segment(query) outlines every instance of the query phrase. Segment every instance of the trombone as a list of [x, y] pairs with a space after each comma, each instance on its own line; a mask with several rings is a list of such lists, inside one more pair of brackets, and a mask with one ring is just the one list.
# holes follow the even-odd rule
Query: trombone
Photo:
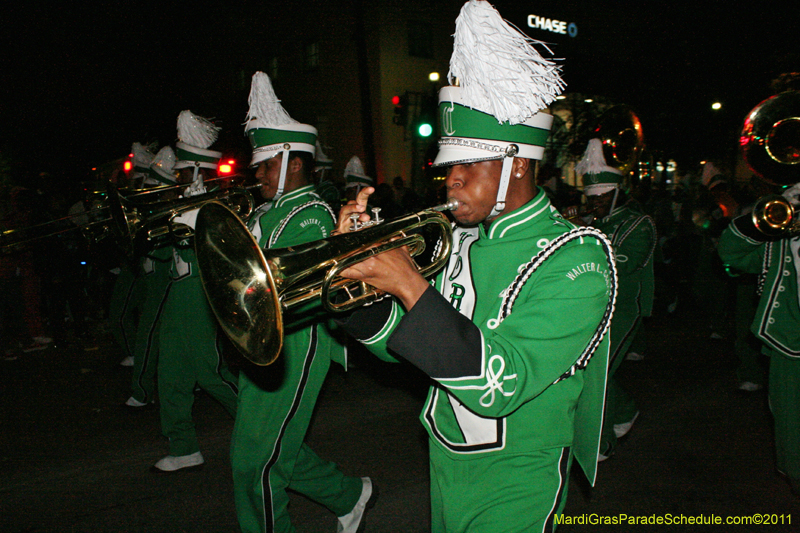
[[452, 227], [442, 211], [456, 208], [457, 202], [453, 202], [371, 226], [361, 231], [345, 233], [300, 245], [277, 249], [262, 249], [239, 217], [227, 207], [217, 202], [208, 203], [201, 208], [197, 218], [194, 242], [202, 283], [210, 304], [223, 330], [247, 360], [259, 366], [269, 365], [279, 356], [283, 342], [283, 311], [313, 300], [321, 300], [324, 309], [336, 313], [367, 305], [385, 296], [382, 292], [362, 282], [342, 278], [341, 271], [376, 254], [407, 246], [422, 276], [432, 275], [444, 266], [449, 259], [452, 248]]
[[190, 238], [195, 234], [190, 224], [181, 223], [177, 219], [182, 215], [197, 209], [210, 202], [222, 201], [235, 208], [237, 216], [245, 219], [249, 217], [256, 205], [250, 189], [262, 186], [258, 184], [245, 188], [235, 188], [223, 189], [185, 198], [155, 202], [137, 202], [120, 195], [117, 189], [109, 185], [108, 197], [113, 229], [124, 252], [129, 256], [139, 255], [146, 248], [156, 246], [168, 237], [174, 241], [179, 241]]

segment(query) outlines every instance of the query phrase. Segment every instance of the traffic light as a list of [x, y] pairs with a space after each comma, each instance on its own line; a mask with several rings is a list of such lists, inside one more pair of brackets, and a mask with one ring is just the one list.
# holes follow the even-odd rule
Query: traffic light
[[435, 97], [424, 95], [419, 99], [419, 114], [415, 122], [414, 133], [421, 138], [428, 138], [434, 133], [435, 127], [435, 121], [437, 113], [437, 102]]
[[408, 94], [404, 93], [403, 95], [397, 96], [398, 95], [392, 97], [392, 102], [394, 106], [394, 110], [393, 123], [402, 127], [406, 127], [408, 123]]

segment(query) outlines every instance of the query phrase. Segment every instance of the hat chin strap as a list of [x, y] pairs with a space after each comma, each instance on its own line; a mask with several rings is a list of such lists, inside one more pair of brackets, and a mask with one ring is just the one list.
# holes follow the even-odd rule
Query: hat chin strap
[[519, 150], [517, 145], [512, 144], [507, 147], [502, 167], [499, 186], [495, 204], [488, 218], [495, 218], [500, 215], [505, 208], [505, 201], [509, 185], [513, 162], [515, 157]]
[[287, 172], [289, 159], [289, 150], [290, 146], [288, 143], [284, 145], [282, 153], [282, 160], [279, 179], [277, 190], [275, 195], [271, 201], [275, 202], [282, 196], [285, 186]]

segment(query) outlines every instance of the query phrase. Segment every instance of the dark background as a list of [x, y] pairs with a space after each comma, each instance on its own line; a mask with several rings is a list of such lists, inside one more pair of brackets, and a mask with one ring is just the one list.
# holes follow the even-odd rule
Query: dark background
[[[0, 148], [17, 175], [45, 170], [78, 176], [91, 166], [127, 155], [132, 140], [174, 142], [176, 116], [184, 108], [217, 119], [223, 128], [220, 141], [247, 147], [240, 128], [247, 110], [247, 85], [254, 69], [266, 70], [266, 42], [271, 28], [282, 22], [272, 2], [189, 3], [126, 1], [111, 2], [7, 3], [1, 10], [0, 94], [2, 98]], [[580, 32], [575, 39], [530, 29], [530, 36], [551, 42], [554, 57], [561, 58], [568, 91], [601, 96], [632, 106], [642, 120], [648, 146], [688, 166], [735, 146], [737, 132], [746, 113], [771, 93], [769, 82], [781, 73], [799, 70], [800, 55], [793, 30], [799, 14], [796, 2], [677, 2], [520, 2], [511, 0], [494, 2], [501, 14], [524, 30], [528, 13], [577, 23]], [[283, 9], [306, 9], [311, 21], [322, 3], [312, 0], [281, 4]], [[353, 10], [358, 0], [331, 0], [343, 9]], [[722, 111], [713, 112], [710, 106], [715, 99], [723, 103]]]

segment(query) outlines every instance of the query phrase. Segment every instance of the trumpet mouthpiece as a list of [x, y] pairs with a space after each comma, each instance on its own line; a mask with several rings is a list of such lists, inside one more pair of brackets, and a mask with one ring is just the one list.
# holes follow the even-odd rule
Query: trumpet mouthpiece
[[442, 211], [452, 211], [458, 209], [459, 205], [458, 200], [454, 199], [449, 199], [447, 203], [434, 207], [433, 210], [441, 212]]

